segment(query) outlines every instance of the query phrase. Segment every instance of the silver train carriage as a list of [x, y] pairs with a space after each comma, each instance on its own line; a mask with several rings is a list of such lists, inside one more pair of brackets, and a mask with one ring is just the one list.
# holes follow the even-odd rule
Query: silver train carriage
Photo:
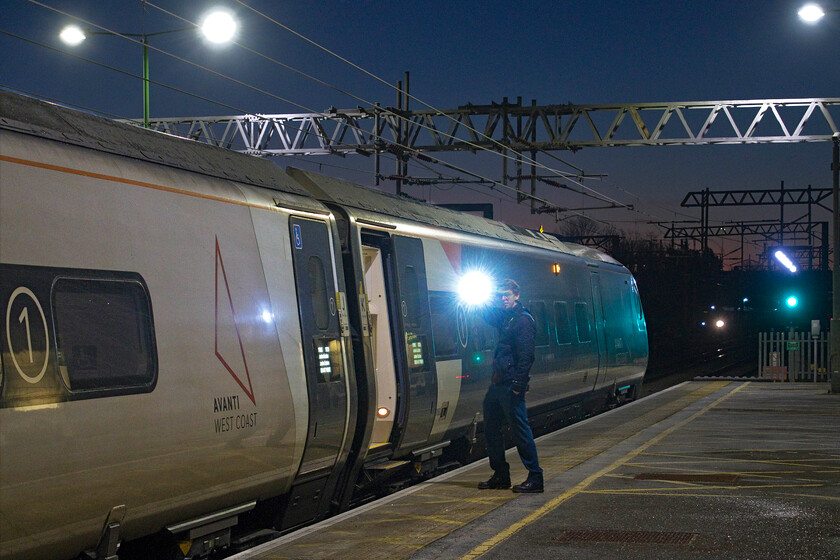
[[539, 330], [528, 404], [535, 431], [552, 429], [638, 395], [648, 359], [645, 322], [635, 281], [625, 268], [605, 254], [543, 234], [394, 197], [342, 181], [294, 169], [285, 171], [265, 160], [95, 117], [7, 92], [0, 95], [0, 345], [0, 559], [109, 558], [150, 537], [182, 557], [200, 557], [219, 547], [244, 545], [263, 535], [287, 531], [336, 513], [415, 478], [424, 477], [476, 458], [482, 450], [481, 400], [489, 381], [495, 333], [458, 296], [456, 285], [470, 271], [517, 280]]

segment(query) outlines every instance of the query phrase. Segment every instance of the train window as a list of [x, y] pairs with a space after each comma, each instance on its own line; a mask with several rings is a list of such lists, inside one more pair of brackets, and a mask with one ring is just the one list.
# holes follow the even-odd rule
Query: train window
[[329, 299], [326, 286], [326, 278], [322, 260], [316, 256], [310, 256], [308, 262], [308, 278], [313, 315], [315, 320], [316, 326], [319, 330], [326, 330], [329, 326], [330, 311], [329, 308]]
[[436, 359], [453, 359], [458, 358], [457, 303], [453, 294], [429, 292], [431, 313], [432, 331]]
[[579, 342], [587, 342], [591, 341], [591, 331], [589, 317], [588, 305], [585, 303], [575, 303], [575, 309], [577, 332]]
[[632, 293], [632, 300], [636, 322], [637, 327], [639, 331], [646, 331], [646, 323], [644, 317], [639, 293], [634, 289]]
[[569, 320], [567, 304], [566, 302], [554, 302], [555, 335], [558, 344], [570, 344], [572, 341], [572, 332], [571, 325]]
[[541, 301], [529, 301], [529, 309], [536, 323], [536, 331], [535, 346], [547, 346], [549, 343], [549, 328], [546, 304]]
[[496, 347], [495, 337], [497, 331], [479, 318], [469, 315], [470, 334], [471, 340], [475, 349], [483, 351], [492, 350]]
[[57, 278], [53, 286], [52, 301], [56, 332], [57, 352], [59, 370], [66, 386], [72, 391], [83, 391], [137, 387], [147, 388], [153, 384], [157, 367], [150, 307], [146, 291], [139, 282], [75, 278]]

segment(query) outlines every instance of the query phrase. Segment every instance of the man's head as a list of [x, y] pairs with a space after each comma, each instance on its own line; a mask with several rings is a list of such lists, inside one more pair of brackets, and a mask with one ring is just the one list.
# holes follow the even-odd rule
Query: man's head
[[505, 309], [511, 309], [517, 304], [520, 296], [520, 289], [518, 284], [512, 279], [507, 279], [502, 281], [499, 287], [503, 305]]

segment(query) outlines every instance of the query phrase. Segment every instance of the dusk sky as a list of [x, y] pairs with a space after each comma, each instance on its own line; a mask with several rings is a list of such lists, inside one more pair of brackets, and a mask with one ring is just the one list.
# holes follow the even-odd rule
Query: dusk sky
[[[529, 1], [382, 1], [158, 0], [144, 4], [138, 0], [2, 0], [0, 86], [118, 118], [141, 118], [141, 46], [116, 36], [93, 36], [78, 47], [65, 46], [57, 34], [77, 16], [81, 27], [97, 26], [120, 33], [153, 33], [186, 26], [167, 11], [193, 22], [212, 7], [226, 6], [240, 23], [235, 44], [212, 48], [192, 31], [153, 37], [150, 61], [151, 79], [184, 92], [151, 85], [151, 117], [173, 117], [321, 111], [329, 107], [350, 109], [365, 104], [343, 92], [388, 106], [395, 105], [396, 91], [254, 12], [261, 13], [393, 85], [409, 70], [412, 95], [439, 109], [454, 109], [467, 103], [487, 104], [521, 96], [525, 104], [588, 104], [840, 97], [840, 11], [811, 26], [796, 16], [800, 0], [692, 1]], [[649, 221], [699, 219], [699, 211], [678, 206], [688, 191], [766, 189], [831, 186], [831, 143], [769, 145], [598, 148], [552, 153], [591, 174], [607, 174], [602, 180], [586, 180], [586, 186], [637, 209], [581, 212], [627, 232], [650, 231]], [[554, 216], [530, 216], [527, 207], [484, 187], [406, 187], [408, 194], [433, 202], [494, 202], [497, 219], [555, 232]], [[304, 168], [373, 185], [372, 159], [323, 157], [275, 159], [277, 164]], [[503, 170], [498, 154], [439, 156], [479, 174], [498, 180]], [[712, 209], [711, 220], [778, 219], [778, 207], [748, 210]], [[603, 204], [542, 185], [538, 195], [558, 205], [576, 208]], [[329, 87], [245, 50], [239, 44], [333, 86]], [[563, 172], [570, 169], [550, 157], [537, 159]], [[790, 220], [806, 212], [804, 207], [785, 209]], [[427, 176], [430, 171], [410, 166], [410, 173]], [[165, 53], [210, 69], [199, 70]], [[75, 57], [83, 57], [118, 70], [103, 68]], [[383, 171], [391, 173], [395, 164], [387, 159]], [[840, 9], [840, 0], [833, 0], [824, 7]], [[202, 101], [184, 91], [218, 102]], [[829, 219], [824, 211], [815, 219]], [[720, 240], [711, 244], [719, 252]]]

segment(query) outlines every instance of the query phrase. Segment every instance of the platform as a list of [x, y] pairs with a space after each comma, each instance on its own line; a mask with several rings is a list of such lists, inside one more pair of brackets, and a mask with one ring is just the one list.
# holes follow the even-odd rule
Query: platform
[[[693, 381], [665, 390], [536, 440], [546, 478], [545, 494], [519, 495], [506, 490], [478, 490], [475, 484], [491, 475], [486, 459], [234, 556], [235, 560], [256, 559], [506, 559], [694, 559], [727, 558], [762, 559], [840, 559], [840, 395], [829, 395], [827, 384]], [[514, 449], [508, 453], [514, 484], [526, 476]]]

